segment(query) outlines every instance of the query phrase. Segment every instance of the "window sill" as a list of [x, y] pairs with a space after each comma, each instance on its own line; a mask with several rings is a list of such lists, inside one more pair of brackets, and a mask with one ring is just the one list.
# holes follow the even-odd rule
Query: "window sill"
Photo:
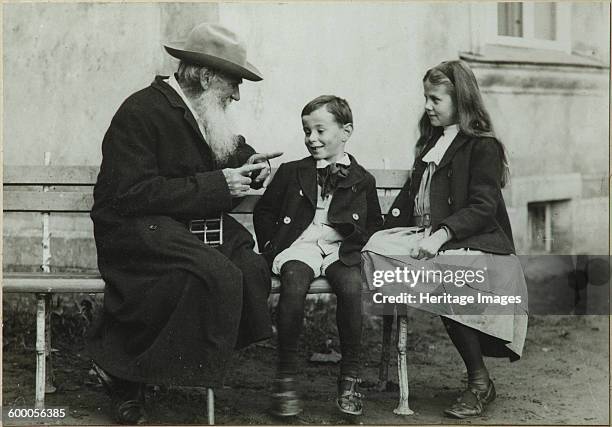
[[608, 69], [609, 66], [594, 58], [575, 54], [570, 54], [559, 51], [497, 45], [485, 45], [480, 54], [476, 54], [467, 52], [461, 52], [459, 57], [469, 63], [521, 65], [547, 66], [564, 67], [573, 67], [597, 69]]

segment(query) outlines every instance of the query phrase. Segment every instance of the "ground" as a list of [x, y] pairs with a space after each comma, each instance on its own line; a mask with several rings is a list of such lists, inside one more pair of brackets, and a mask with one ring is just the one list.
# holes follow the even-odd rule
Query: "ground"
[[[513, 363], [499, 359], [486, 359], [499, 396], [483, 417], [462, 421], [445, 418], [442, 410], [451, 403], [463, 386], [464, 369], [459, 357], [449, 340], [438, 317], [421, 312], [412, 312], [409, 318], [409, 360], [410, 406], [416, 413], [411, 416], [397, 416], [392, 413], [398, 398], [397, 391], [378, 392], [374, 387], [365, 388], [365, 415], [358, 418], [348, 418], [341, 415], [334, 406], [337, 365], [308, 363], [309, 354], [321, 349], [334, 334], [333, 325], [327, 314], [324, 320], [332, 325], [328, 328], [307, 327], [304, 339], [304, 367], [298, 381], [306, 405], [303, 414], [293, 419], [279, 420], [267, 414], [268, 397], [276, 353], [274, 340], [248, 348], [237, 354], [224, 388], [216, 390], [216, 423], [221, 424], [241, 425], [270, 424], [458, 424], [516, 424], [609, 425], [609, 316], [531, 316], [523, 358]], [[54, 365], [58, 390], [47, 396], [47, 405], [69, 407], [68, 417], [61, 422], [70, 425], [114, 424], [107, 414], [109, 402], [101, 387], [89, 371], [89, 363], [82, 351], [82, 339], [77, 344], [57, 343], [58, 351], [54, 353]], [[159, 389], [150, 388], [147, 407], [150, 424], [207, 424], [205, 389], [184, 388]], [[5, 340], [3, 363], [3, 395], [4, 407], [33, 405], [35, 360], [33, 348], [23, 340]], [[364, 332], [364, 378], [371, 386], [377, 381], [381, 344], [379, 319], [370, 319]], [[397, 381], [395, 361], [389, 370], [390, 379]], [[20, 423], [4, 418], [5, 425]], [[334, 337], [332, 347], [338, 346]]]

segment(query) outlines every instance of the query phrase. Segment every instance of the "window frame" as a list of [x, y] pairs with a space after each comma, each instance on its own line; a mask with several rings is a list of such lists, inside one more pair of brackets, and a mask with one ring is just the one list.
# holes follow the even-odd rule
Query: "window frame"
[[564, 2], [560, 1], [554, 2], [556, 9], [556, 20], [555, 25], [556, 31], [555, 40], [534, 39], [534, 2], [528, 1], [523, 1], [523, 37], [503, 36], [498, 35], [498, 2], [481, 5], [479, 7], [485, 7], [484, 20], [485, 18], [485, 38], [484, 43], [491, 44], [519, 47], [562, 51], [571, 55], [571, 36], [570, 32], [571, 24], [571, 3]]
[[[533, 202], [527, 203], [528, 218], [527, 235], [527, 246], [532, 253], [544, 253], [549, 254], [553, 253], [553, 243], [554, 239], [553, 234], [552, 207], [553, 201], [545, 201], [543, 202]], [[536, 209], [542, 209], [544, 222], [542, 230], [543, 234], [540, 238], [534, 239], [534, 231], [537, 231], [532, 212]]]

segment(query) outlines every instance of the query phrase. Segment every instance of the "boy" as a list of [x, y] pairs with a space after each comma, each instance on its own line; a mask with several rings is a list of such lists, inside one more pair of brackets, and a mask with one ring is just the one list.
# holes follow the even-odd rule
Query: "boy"
[[356, 387], [361, 382], [359, 358], [361, 347], [361, 298], [360, 251], [369, 237], [383, 224], [374, 177], [343, 150], [353, 131], [353, 120], [351, 110], [346, 100], [325, 94], [306, 104], [301, 114], [306, 146], [310, 156], [300, 160], [282, 164], [254, 210], [254, 225], [260, 250], [271, 265], [273, 273], [280, 275], [282, 284], [277, 316], [279, 347], [279, 363], [274, 386], [272, 412], [279, 416], [294, 416], [301, 412], [301, 405], [295, 389], [294, 378], [298, 369], [297, 347], [303, 319], [305, 298], [312, 280], [320, 275], [325, 275], [337, 297], [337, 321], [342, 355], [337, 404], [342, 412], [355, 415], [362, 414], [361, 396]]

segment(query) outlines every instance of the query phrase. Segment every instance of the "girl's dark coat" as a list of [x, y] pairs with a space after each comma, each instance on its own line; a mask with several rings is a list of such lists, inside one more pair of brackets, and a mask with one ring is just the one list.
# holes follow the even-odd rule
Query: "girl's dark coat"
[[[224, 214], [224, 244], [218, 248], [208, 247], [189, 232], [185, 224], [190, 219], [210, 218], [232, 209], [233, 202], [220, 165], [216, 164], [191, 112], [179, 96], [160, 76], [150, 86], [130, 96], [114, 116], [102, 143], [103, 159], [94, 194], [93, 218], [100, 273], [106, 282], [103, 319], [93, 330], [89, 350], [95, 360], [110, 373], [126, 379], [156, 384], [195, 385], [214, 385], [220, 383], [233, 349], [270, 336], [271, 326], [267, 305], [270, 282], [269, 270], [264, 259], [253, 252], [254, 242], [250, 233], [230, 216]], [[255, 151], [242, 140], [235, 155], [225, 167], [239, 167]]]
[[[254, 225], [259, 247], [270, 264], [278, 253], [289, 247], [313, 221], [317, 199], [317, 179], [316, 162], [311, 156], [300, 160], [286, 163], [280, 166], [272, 181], [254, 209]], [[382, 218], [376, 188], [375, 178], [351, 157], [351, 163], [348, 176], [339, 182], [338, 187], [333, 194], [328, 213], [329, 222], [345, 237], [339, 249], [340, 261], [349, 267], [360, 263], [360, 251], [369, 238], [382, 224]]]
[[[483, 137], [470, 137], [461, 132], [454, 139], [441, 161], [432, 178], [430, 196], [432, 231], [444, 226], [451, 230], [454, 238], [442, 246], [441, 250], [464, 248], [469, 248], [491, 253], [508, 254], [515, 252], [510, 224], [501, 190], [501, 178], [503, 169], [501, 144], [495, 138]], [[428, 142], [415, 160], [412, 176], [406, 183], [391, 207], [385, 223], [385, 228], [401, 227], [413, 225], [414, 198], [418, 191], [427, 164], [421, 159], [436, 144], [434, 139]]]

